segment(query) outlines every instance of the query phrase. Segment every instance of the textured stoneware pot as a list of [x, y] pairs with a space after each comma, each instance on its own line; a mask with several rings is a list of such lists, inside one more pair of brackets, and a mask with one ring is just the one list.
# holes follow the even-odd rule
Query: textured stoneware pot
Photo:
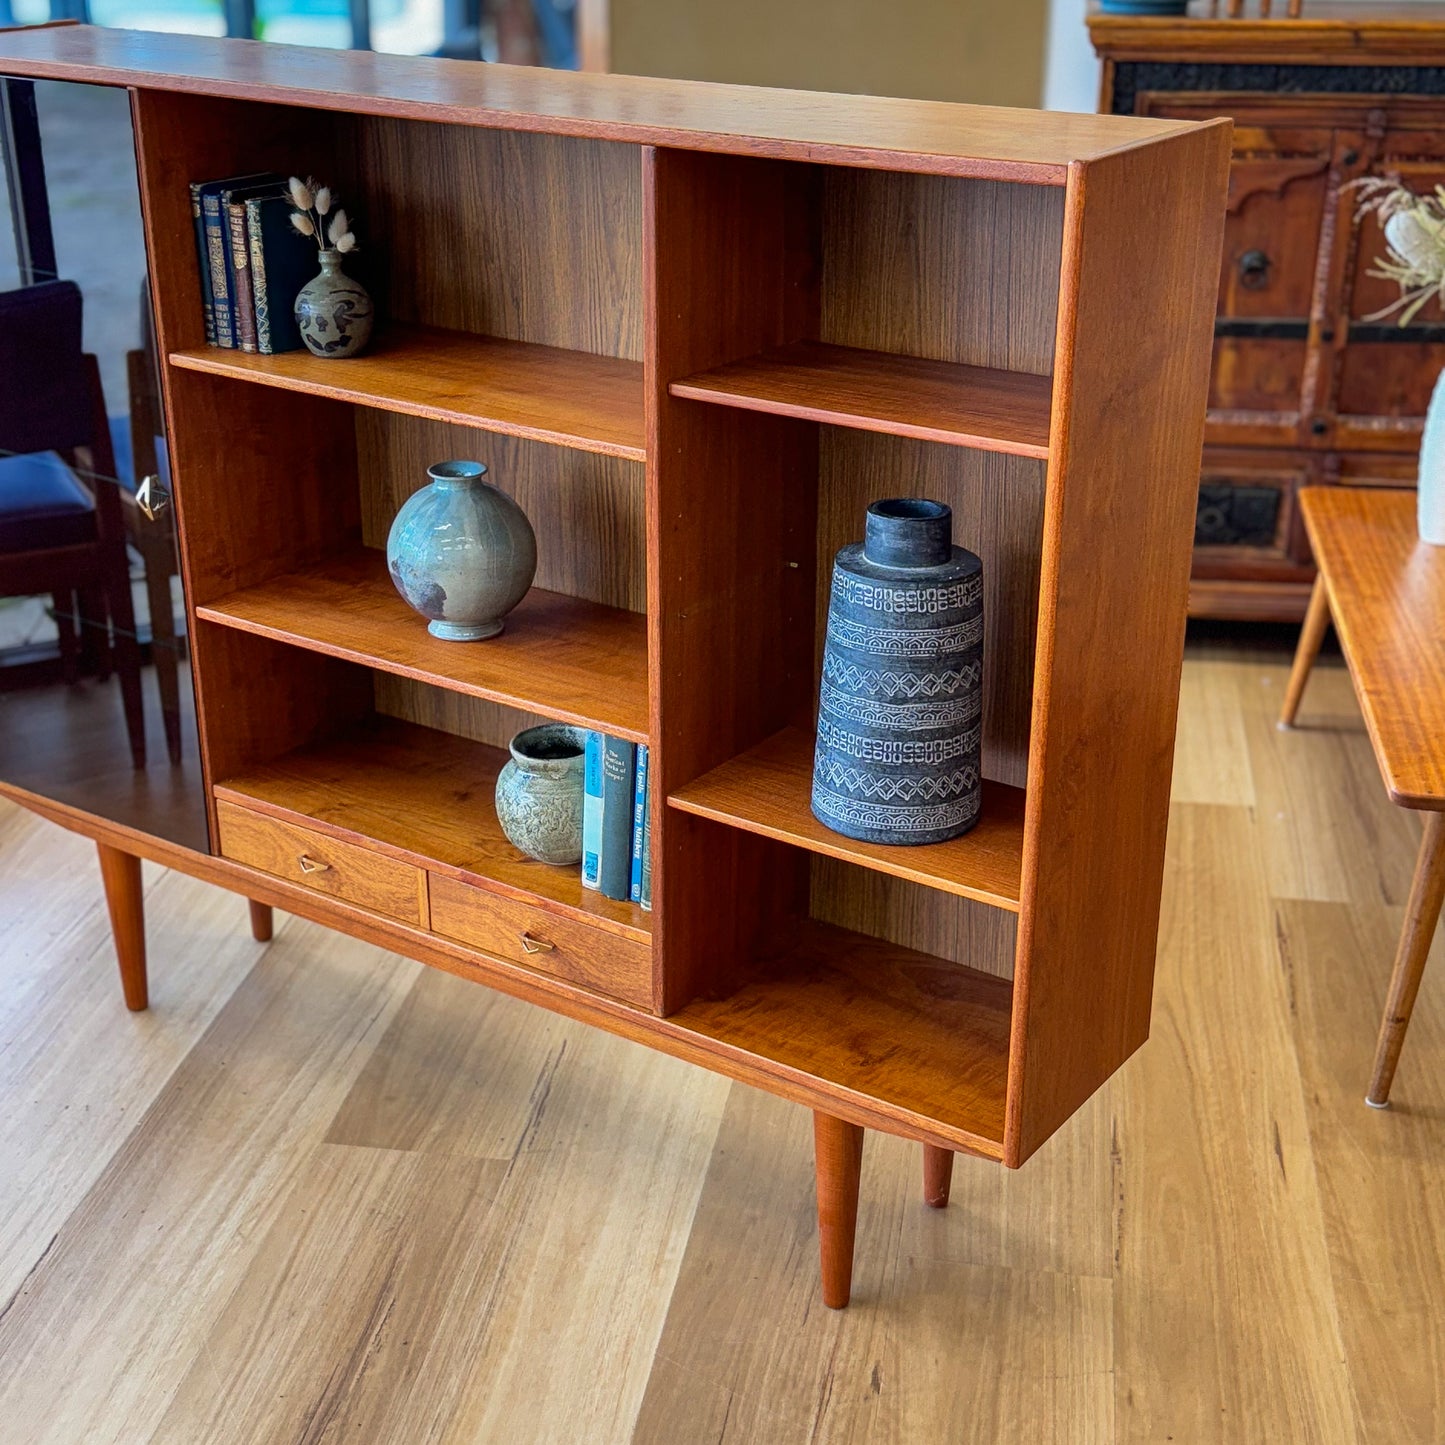
[[504, 618], [527, 593], [536, 571], [536, 537], [524, 512], [510, 497], [485, 482], [486, 465], [473, 461], [449, 461], [429, 468], [430, 484], [412, 495], [397, 513], [390, 530], [387, 547], [388, 566], [396, 588], [409, 605], [429, 619], [429, 632], [446, 641], [475, 641], [501, 633]]
[[582, 857], [585, 733], [581, 728], [551, 723], [520, 732], [510, 742], [511, 757], [498, 776], [495, 795], [497, 815], [506, 836], [520, 850], [543, 863], [574, 866]]
[[333, 249], [319, 251], [320, 272], [301, 289], [295, 302], [294, 313], [303, 342], [312, 353], [320, 357], [340, 359], [355, 356], [371, 337], [374, 315], [373, 303], [365, 288], [342, 271], [342, 254]]
[[831, 829], [851, 838], [880, 843], [927, 844], [958, 836], [976, 824], [981, 806], [982, 564], [977, 555], [951, 544], [951, 508], [919, 498], [875, 502], [867, 511], [864, 542], [843, 547], [835, 558], [822, 675], [812, 794], [813, 814]]

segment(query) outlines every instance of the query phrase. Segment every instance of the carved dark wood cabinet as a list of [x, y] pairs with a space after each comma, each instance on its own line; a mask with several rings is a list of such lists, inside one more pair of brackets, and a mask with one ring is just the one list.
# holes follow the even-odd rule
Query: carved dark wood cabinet
[[1091, 38], [1104, 63], [1101, 110], [1190, 120], [1229, 115], [1236, 124], [1191, 589], [1192, 615], [1286, 621], [1302, 617], [1314, 571], [1294, 497], [1306, 484], [1412, 484], [1422, 422], [1432, 385], [1445, 360], [1445, 316], [1434, 302], [1407, 327], [1370, 318], [1398, 295], [1393, 284], [1367, 275], [1383, 245], [1375, 219], [1356, 220], [1357, 197], [1349, 184], [1361, 177], [1396, 173], [1418, 191], [1445, 181], [1445, 6], [1313, 5], [1302, 19], [1219, 18], [1200, 7], [1175, 20], [1091, 15]]

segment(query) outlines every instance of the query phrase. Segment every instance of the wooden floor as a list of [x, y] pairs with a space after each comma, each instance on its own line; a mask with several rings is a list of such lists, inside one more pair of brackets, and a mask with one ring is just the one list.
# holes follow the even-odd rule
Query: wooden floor
[[1387, 1114], [1365, 1109], [1362, 1096], [1418, 832], [1414, 820], [1386, 804], [1344, 672], [1320, 666], [1294, 734], [1274, 730], [1285, 663], [1194, 650], [1186, 672], [1153, 1039], [1021, 1173], [960, 1159], [948, 1212], [922, 1206], [918, 1148], [871, 1134], [866, 1145], [854, 1306], [838, 1315], [818, 1303], [808, 1116], [801, 1110], [289, 918], [268, 947], [250, 941], [241, 900], [146, 866], [153, 939], [151, 1013], [123, 1012], [89, 845], [0, 803], [0, 1303], [0, 1441], [29, 1442], [307, 1442], [637, 1445], [1000, 1442], [1439, 1442], [1445, 1439], [1445, 958], [1431, 963]]

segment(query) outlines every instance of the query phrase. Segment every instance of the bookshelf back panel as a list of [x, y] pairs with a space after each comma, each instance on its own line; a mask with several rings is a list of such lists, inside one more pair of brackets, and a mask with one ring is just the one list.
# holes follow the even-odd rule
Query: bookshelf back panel
[[936, 890], [835, 859], [817, 856], [811, 860], [810, 913], [814, 918], [1009, 979], [1013, 978], [1017, 915], [1006, 910]]
[[478, 742], [505, 748], [518, 731], [553, 721], [543, 716], [378, 671], [374, 674], [373, 691], [375, 712]]
[[363, 542], [384, 548], [391, 523], [403, 501], [428, 483], [427, 467], [445, 459], [476, 459], [489, 465], [488, 480], [517, 501], [533, 525], [539, 546], [535, 586], [636, 612], [646, 612], [646, 537], [644, 477], [641, 463], [359, 407], [356, 412], [356, 450], [361, 492]]
[[358, 203], [361, 238], [386, 305], [384, 313], [396, 319], [630, 359], [643, 355], [641, 149], [629, 144], [373, 117], [338, 117], [338, 152]]
[[1042, 549], [1045, 465], [1040, 461], [840, 428], [822, 427], [820, 450], [816, 651], [821, 659], [833, 558], [839, 548], [862, 538], [867, 506], [874, 500], [900, 496], [924, 496], [948, 503], [954, 512], [953, 542], [977, 553], [983, 560], [985, 621], [983, 774], [988, 778], [1020, 787], [1026, 784]]
[[823, 169], [821, 322], [818, 339], [829, 343], [1047, 375], [1053, 367], [1062, 242], [1064, 193], [1056, 188], [832, 167]]

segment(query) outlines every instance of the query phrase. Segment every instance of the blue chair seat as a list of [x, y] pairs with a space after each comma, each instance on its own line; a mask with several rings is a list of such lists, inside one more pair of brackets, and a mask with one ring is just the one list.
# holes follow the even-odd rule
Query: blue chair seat
[[47, 452], [0, 458], [0, 554], [47, 550], [94, 542], [98, 534], [94, 500], [57, 453]]

